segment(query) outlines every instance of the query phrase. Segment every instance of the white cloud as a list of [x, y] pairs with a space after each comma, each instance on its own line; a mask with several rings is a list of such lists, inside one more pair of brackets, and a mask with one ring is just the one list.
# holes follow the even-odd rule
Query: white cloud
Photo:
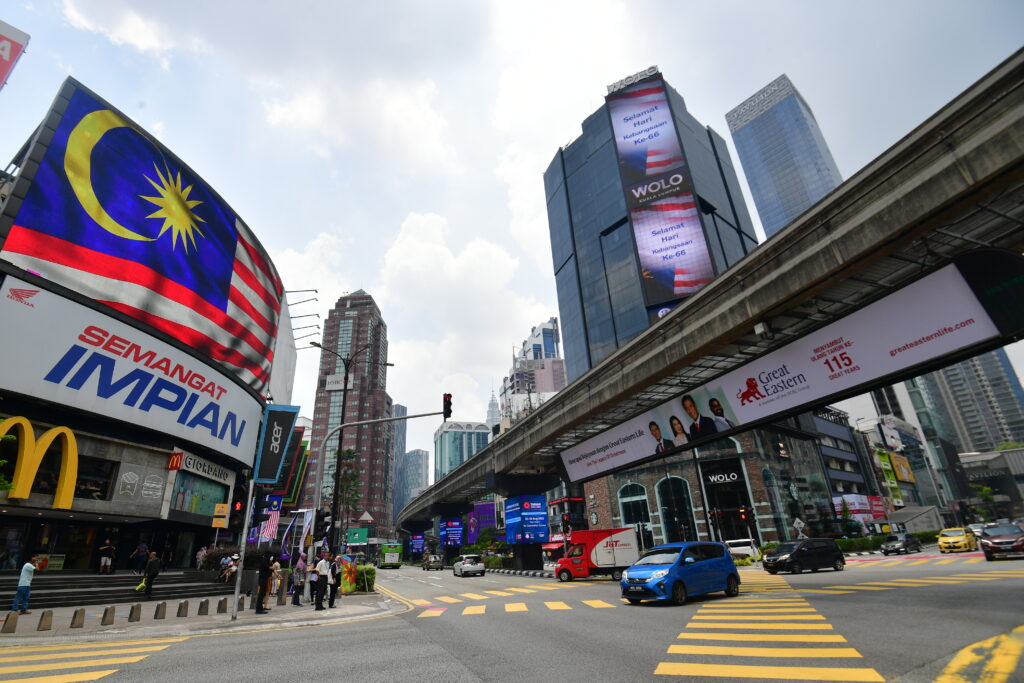
[[112, 0], [98, 3], [85, 0], [63, 0], [62, 9], [64, 17], [72, 27], [106, 36], [114, 45], [126, 45], [157, 58], [164, 69], [169, 69], [171, 52], [178, 49], [193, 52], [205, 52], [208, 48], [198, 35], [192, 34], [175, 36], [174, 32], [156, 20], [145, 17], [126, 3]]

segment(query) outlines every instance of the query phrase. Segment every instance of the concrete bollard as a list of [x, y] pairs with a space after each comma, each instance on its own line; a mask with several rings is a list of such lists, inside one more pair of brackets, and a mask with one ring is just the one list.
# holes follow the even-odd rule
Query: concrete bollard
[[105, 626], [108, 625], [113, 625], [115, 616], [116, 608], [113, 606], [107, 606], [104, 610], [101, 620], [101, 625]]
[[167, 603], [165, 602], [161, 602], [156, 605], [156, 608], [154, 614], [154, 619], [157, 620], [166, 619]]
[[52, 624], [53, 614], [52, 610], [45, 610], [41, 613], [37, 629], [37, 631], [47, 631], [52, 629]]
[[240, 596], [238, 602], [238, 611], [241, 612], [245, 610], [245, 598], [244, 596]]
[[79, 608], [74, 611], [71, 622], [70, 628], [84, 628], [85, 616], [85, 608]]
[[200, 601], [197, 612], [197, 616], [205, 616], [209, 614], [209, 599], [204, 599]]
[[276, 605], [282, 606], [287, 604], [287, 592], [283, 582], [278, 591]]
[[4, 622], [2, 629], [0, 629], [0, 633], [14, 633], [16, 629], [19, 615], [18, 612], [12, 611], [8, 613], [8, 614]]
[[250, 604], [250, 609], [257, 609], [261, 608], [257, 605], [258, 594], [255, 590], [251, 595]]
[[179, 602], [176, 615], [178, 618], [187, 617], [189, 610], [189, 600], [184, 600]]
[[141, 603], [136, 603], [131, 606], [128, 619], [129, 622], [139, 622], [141, 619]]
[[224, 597], [218, 601], [217, 608], [217, 614], [223, 614], [227, 613], [228, 609], [228, 598]]

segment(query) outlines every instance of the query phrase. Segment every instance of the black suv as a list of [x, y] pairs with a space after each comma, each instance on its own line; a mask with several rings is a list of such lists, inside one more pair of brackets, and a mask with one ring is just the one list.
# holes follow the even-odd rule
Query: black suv
[[980, 533], [980, 545], [986, 560], [991, 561], [998, 557], [1024, 557], [1024, 529], [1014, 524], [1000, 524], [992, 526], [985, 526]]
[[919, 539], [915, 535], [904, 533], [890, 535], [885, 538], [881, 545], [881, 549], [884, 555], [906, 553], [922, 551], [922, 545]]
[[795, 541], [783, 542], [769, 551], [762, 560], [764, 570], [774, 575], [780, 571], [788, 571], [795, 574], [799, 574], [805, 569], [809, 569], [815, 572], [823, 568], [830, 568], [836, 571], [842, 571], [845, 566], [845, 560], [842, 552], [834, 540], [826, 538], [813, 538]]

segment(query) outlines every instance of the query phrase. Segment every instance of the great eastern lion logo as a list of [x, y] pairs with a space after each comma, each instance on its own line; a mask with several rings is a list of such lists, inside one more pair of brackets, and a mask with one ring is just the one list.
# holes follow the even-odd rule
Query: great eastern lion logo
[[740, 406], [745, 405], [746, 403], [765, 398], [765, 396], [761, 393], [755, 378], [748, 378], [746, 381], [746, 389], [741, 391], [736, 395], [740, 400]]

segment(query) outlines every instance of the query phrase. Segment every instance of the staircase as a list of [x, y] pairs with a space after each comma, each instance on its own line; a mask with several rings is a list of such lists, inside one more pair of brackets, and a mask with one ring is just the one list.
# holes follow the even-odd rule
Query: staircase
[[[142, 593], [134, 590], [143, 578], [123, 571], [113, 575], [100, 575], [93, 573], [37, 572], [32, 584], [29, 609], [37, 609], [137, 602], [143, 599]], [[171, 600], [193, 598], [216, 597], [232, 594], [235, 584], [212, 583], [216, 572], [189, 570], [170, 570], [161, 572], [154, 585], [152, 600]], [[0, 613], [9, 610], [18, 582], [18, 575], [0, 576]]]

